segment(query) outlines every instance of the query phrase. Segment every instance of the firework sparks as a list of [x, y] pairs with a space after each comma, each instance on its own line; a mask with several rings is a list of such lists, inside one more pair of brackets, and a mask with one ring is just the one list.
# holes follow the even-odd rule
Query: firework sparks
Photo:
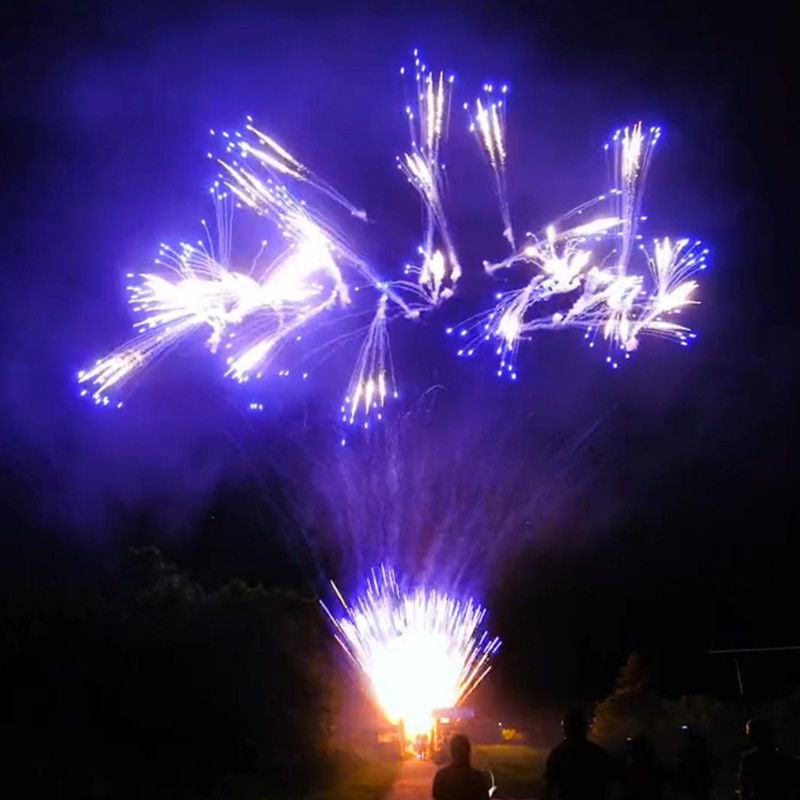
[[399, 397], [396, 388], [387, 328], [387, 295], [383, 294], [379, 299], [376, 311], [358, 355], [356, 363], [341, 409], [343, 421], [353, 425], [358, 417], [363, 417], [363, 427], [368, 429], [370, 416], [374, 415], [381, 421], [387, 400]]
[[[424, 206], [426, 221], [422, 245], [418, 248], [422, 259], [422, 266], [406, 269], [406, 274], [412, 272], [418, 276], [418, 285], [415, 294], [425, 305], [434, 306], [451, 296], [461, 276], [461, 267], [451, 236], [444, 202], [445, 190], [444, 165], [441, 160], [441, 148], [448, 133], [453, 76], [445, 77], [443, 72], [435, 74], [428, 69], [414, 50], [414, 91], [416, 98], [416, 112], [410, 103], [406, 108], [411, 136], [411, 151], [398, 158], [398, 167], [419, 194]], [[409, 288], [408, 282], [400, 282], [405, 288]]]
[[409, 305], [412, 311], [405, 315], [410, 319], [417, 319], [421, 312], [434, 307], [453, 296], [454, 286], [451, 280], [452, 273], [448, 269], [448, 263], [445, 255], [440, 249], [428, 254], [421, 245], [418, 250], [422, 264], [406, 264], [404, 271], [405, 278], [391, 282], [394, 288], [400, 290], [410, 298]]
[[[297, 200], [287, 187], [275, 181], [273, 176], [276, 172], [305, 182], [334, 200], [359, 219], [367, 220], [366, 213], [356, 207], [331, 186], [313, 173], [273, 139], [252, 124], [252, 117], [248, 117], [245, 133], [226, 134], [226, 155], [239, 155], [238, 159], [215, 158], [223, 171], [222, 180], [243, 205], [259, 214], [273, 219], [285, 237], [294, 242], [314, 242], [319, 249], [328, 251], [331, 263], [336, 259], [365, 278], [373, 287], [386, 294], [410, 318], [416, 316], [415, 312], [391, 286], [377, 275], [370, 265], [353, 250], [329, 220], [310, 208], [307, 203]], [[248, 164], [248, 159], [257, 163], [268, 174], [262, 175]], [[258, 147], [248, 140], [247, 135], [254, 137]]]
[[407, 738], [431, 730], [435, 709], [457, 706], [465, 700], [491, 669], [491, 660], [501, 646], [500, 640], [489, 636], [482, 628], [486, 610], [470, 598], [459, 599], [440, 592], [419, 586], [409, 592], [402, 590], [393, 569], [383, 566], [373, 571], [364, 593], [348, 605], [335, 585], [333, 586], [345, 615], [338, 617], [322, 604], [334, 627], [337, 640], [362, 671], [379, 706], [393, 724], [403, 721]]
[[[82, 394], [90, 393], [95, 402], [109, 405], [109, 392], [121, 389], [141, 369], [178, 342], [207, 324], [212, 330], [208, 342], [211, 349], [216, 350], [227, 324], [228, 314], [235, 313], [246, 295], [245, 282], [238, 279], [247, 277], [230, 272], [231, 206], [225, 195], [212, 191], [217, 219], [217, 247], [215, 250], [209, 234], [209, 243], [199, 242], [195, 245], [184, 242], [176, 249], [163, 243], [154, 264], [178, 279], [173, 281], [160, 275], [144, 274], [138, 276], [138, 282], [128, 283], [129, 301], [135, 313], [145, 314], [143, 318], [134, 323], [137, 337], [78, 374], [78, 382], [85, 385]], [[136, 281], [137, 277], [130, 272], [127, 278]]]
[[473, 110], [466, 102], [463, 106], [470, 118], [470, 131], [475, 134], [481, 147], [487, 158], [495, 179], [497, 195], [504, 227], [503, 235], [514, 249], [515, 243], [507, 195], [506, 180], [506, 170], [507, 154], [505, 124], [506, 98], [509, 88], [504, 84], [500, 88], [501, 99], [495, 99], [493, 84], [484, 84], [484, 97], [476, 99]]
[[[309, 184], [349, 211], [353, 216], [366, 221], [367, 213], [353, 204], [343, 195], [308, 168], [272, 137], [255, 126], [253, 118], [249, 115], [243, 131], [235, 131], [233, 136], [224, 131], [222, 135], [227, 140], [226, 153], [238, 152], [241, 158], [254, 160], [272, 173], [278, 173]], [[227, 163], [220, 161], [227, 167]]]
[[[593, 348], [598, 335], [609, 344], [608, 363], [615, 368], [619, 365], [616, 352], [628, 359], [644, 333], [670, 338], [685, 346], [694, 336], [692, 330], [673, 319], [684, 307], [699, 302], [693, 298], [698, 285], [692, 276], [705, 268], [708, 251], [699, 241], [656, 239], [652, 251], [640, 244], [638, 248], [633, 245], [642, 237], [638, 234], [643, 186], [655, 146], [662, 132], [657, 126], [645, 130], [641, 123], [616, 131], [606, 148], [613, 156], [613, 185], [609, 192], [580, 205], [546, 228], [543, 236], [528, 234], [522, 247], [499, 263], [483, 263], [489, 275], [518, 265], [534, 272], [524, 287], [496, 294], [496, 304], [488, 311], [465, 321], [456, 332], [465, 340], [457, 355], [470, 357], [482, 342], [494, 342], [499, 362], [498, 375], [517, 379], [516, 358], [519, 344], [539, 330], [582, 329]], [[485, 107], [479, 105], [475, 123], [479, 138], [492, 163], [499, 163], [499, 151], [493, 138], [493, 127]], [[560, 296], [565, 304], [558, 311], [541, 312], [544, 302]], [[583, 222], [588, 212], [604, 204], [610, 205], [610, 211]], [[635, 252], [642, 252], [644, 270], [632, 271]]]
[[270, 176], [262, 177], [247, 165], [236, 160], [216, 159], [223, 170], [222, 180], [241, 204], [262, 216], [267, 216], [273, 220], [285, 238], [294, 243], [313, 243], [320, 250], [327, 250], [331, 261], [335, 255], [351, 266], [361, 269], [363, 262], [353, 252], [335, 230], [305, 203], [299, 200], [282, 184], [276, 183]]
[[674, 339], [685, 346], [693, 336], [691, 329], [673, 321], [664, 319], [665, 315], [678, 312], [686, 306], [699, 303], [692, 297], [699, 285], [691, 276], [706, 268], [708, 251], [700, 241], [690, 242], [687, 238], [675, 241], [665, 238], [654, 240], [652, 253], [642, 244], [655, 285], [655, 291], [651, 294], [634, 324], [625, 343], [626, 348], [629, 352], [637, 347], [639, 334], [643, 331], [652, 334]]
[[[359, 277], [378, 293], [378, 306], [358, 356], [342, 409], [343, 420], [352, 424], [382, 417], [386, 402], [397, 395], [386, 328], [392, 312], [411, 320], [451, 299], [462, 274], [445, 210], [446, 170], [441, 157], [448, 130], [453, 78], [429, 69], [414, 50], [413, 98], [406, 108], [412, 144], [397, 164], [422, 199], [425, 223], [417, 263], [407, 264], [400, 280], [385, 280], [354, 251], [335, 222], [297, 196], [281, 181], [308, 185], [362, 220], [366, 214], [307, 167], [282, 144], [254, 124], [250, 116], [241, 131], [213, 133], [224, 144], [222, 156], [208, 155], [220, 166], [220, 179], [211, 190], [218, 216], [215, 235], [206, 227], [206, 242], [161, 247], [156, 271], [130, 276], [129, 301], [139, 318], [135, 338], [77, 375], [83, 393], [105, 406], [135, 375], [181, 341], [202, 330], [210, 330], [206, 342], [209, 351], [228, 350], [226, 374], [242, 382], [261, 376], [282, 348], [327, 310], [350, 303], [350, 285]], [[616, 369], [619, 354], [628, 359], [645, 334], [672, 339], [685, 347], [695, 334], [675, 317], [698, 300], [695, 273], [705, 268], [708, 251], [700, 242], [665, 237], [646, 247], [639, 232], [644, 184], [661, 129], [637, 124], [617, 130], [605, 146], [611, 169], [610, 190], [573, 209], [536, 235], [514, 236], [506, 189], [507, 150], [505, 121], [507, 88], [485, 84], [483, 96], [467, 108], [473, 130], [492, 171], [510, 255], [496, 263], [483, 262], [489, 276], [503, 270], [526, 271], [520, 286], [496, 294], [493, 307], [458, 326], [458, 336], [465, 338], [457, 354], [472, 355], [483, 342], [492, 342], [500, 361], [498, 373], [517, 379], [516, 357], [520, 344], [539, 330], [581, 329], [592, 348], [599, 338], [608, 344], [607, 361]], [[265, 242], [248, 268], [239, 268], [231, 259], [234, 204], [270, 220], [286, 245], [264, 266]]]
[[644, 185], [654, 149], [661, 135], [661, 127], [654, 126], [645, 131], [640, 121], [633, 126], [617, 130], [614, 134], [610, 143], [605, 145], [606, 151], [611, 153], [613, 176], [613, 187], [610, 194], [614, 201], [616, 215], [621, 221], [618, 231], [619, 241], [616, 264], [617, 272], [622, 275], [626, 272], [633, 250], [634, 242], [636, 238]]
[[134, 281], [128, 286], [130, 304], [135, 312], [144, 316], [134, 324], [137, 334], [135, 338], [78, 375], [78, 380], [97, 403], [110, 404], [110, 393], [119, 390], [140, 370], [186, 337], [205, 327], [211, 330], [206, 343], [211, 352], [216, 352], [225, 339], [225, 349], [237, 349], [237, 354], [228, 358], [228, 374], [244, 382], [299, 329], [324, 310], [339, 302], [348, 303], [348, 289], [324, 239], [316, 236], [314, 227], [306, 228], [306, 236], [301, 236], [297, 227], [295, 241], [269, 265], [261, 265], [267, 242], [262, 244], [247, 273], [232, 269], [231, 254], [233, 211], [230, 195], [215, 188], [212, 192], [216, 214], [216, 238], [206, 225], [207, 242], [183, 243], [176, 249], [163, 244], [155, 263], [164, 274], [128, 275]]

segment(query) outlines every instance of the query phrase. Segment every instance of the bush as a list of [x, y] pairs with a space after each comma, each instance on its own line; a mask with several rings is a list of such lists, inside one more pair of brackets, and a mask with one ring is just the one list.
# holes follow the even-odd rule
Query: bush
[[330, 706], [333, 665], [326, 648], [329, 637], [315, 601], [291, 592], [235, 581], [208, 592], [150, 549], [134, 553], [117, 583], [106, 587], [36, 585], [18, 586], [6, 604], [2, 639], [13, 692], [7, 718], [19, 748], [17, 760], [30, 796], [120, 798], [260, 798], [291, 793], [292, 797], [324, 784], [330, 775]]
[[672, 765], [678, 753], [682, 726], [687, 725], [696, 732], [707, 747], [710, 770], [715, 787], [715, 796], [729, 798], [735, 786], [738, 761], [742, 747], [742, 714], [736, 707], [719, 701], [707, 695], [688, 695], [676, 700], [665, 699], [658, 693], [648, 675], [641, 657], [633, 653], [622, 668], [616, 686], [609, 696], [596, 706], [592, 727], [592, 738], [618, 757], [624, 754], [626, 738], [642, 735], [652, 740], [663, 766]]

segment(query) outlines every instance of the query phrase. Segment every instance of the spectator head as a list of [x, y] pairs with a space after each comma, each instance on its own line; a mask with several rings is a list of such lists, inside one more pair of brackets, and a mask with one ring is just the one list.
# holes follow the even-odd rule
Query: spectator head
[[471, 746], [468, 737], [462, 734], [454, 734], [450, 741], [450, 746], [452, 761], [457, 764], [464, 766], [469, 766], [470, 762], [470, 756]]
[[769, 722], [763, 719], [751, 719], [746, 724], [746, 733], [750, 741], [757, 747], [768, 748], [774, 746], [774, 731]]
[[566, 712], [562, 720], [562, 730], [565, 738], [569, 740], [576, 740], [585, 739], [588, 731], [588, 724], [586, 716], [582, 709], [578, 708], [573, 708]]

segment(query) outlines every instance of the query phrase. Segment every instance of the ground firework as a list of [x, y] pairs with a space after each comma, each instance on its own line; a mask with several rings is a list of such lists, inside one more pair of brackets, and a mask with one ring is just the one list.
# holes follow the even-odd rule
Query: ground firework
[[384, 566], [372, 571], [365, 592], [348, 605], [334, 585], [345, 614], [339, 617], [323, 605], [334, 626], [338, 641], [364, 674], [376, 701], [391, 722], [403, 722], [408, 738], [431, 729], [434, 710], [458, 705], [474, 690], [491, 668], [491, 660], [500, 648], [501, 640], [489, 636], [482, 628], [486, 610], [470, 598], [458, 598], [420, 586], [404, 592], [392, 568]]

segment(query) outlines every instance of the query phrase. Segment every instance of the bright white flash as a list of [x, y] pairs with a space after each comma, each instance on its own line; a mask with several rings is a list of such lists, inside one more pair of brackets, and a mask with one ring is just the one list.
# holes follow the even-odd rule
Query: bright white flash
[[342, 615], [333, 613], [323, 604], [334, 626], [338, 641], [364, 674], [374, 698], [391, 723], [403, 722], [408, 738], [431, 730], [434, 710], [458, 706], [475, 689], [491, 668], [490, 660], [500, 648], [501, 641], [482, 630], [486, 610], [471, 598], [458, 598], [420, 585], [406, 592], [400, 585], [393, 569], [383, 566], [373, 570], [364, 593], [347, 605], [342, 598]]
[[269, 264], [262, 264], [266, 241], [245, 272], [233, 269], [231, 254], [233, 211], [229, 195], [223, 191], [213, 191], [216, 214], [216, 235], [206, 228], [207, 242], [183, 243], [176, 249], [163, 244], [155, 263], [164, 273], [146, 273], [133, 277], [128, 289], [130, 304], [139, 318], [135, 325], [137, 337], [78, 374], [78, 382], [86, 385], [96, 403], [108, 404], [111, 393], [122, 388], [137, 372], [187, 336], [204, 329], [209, 330], [207, 345], [211, 351], [229, 350], [227, 374], [242, 382], [260, 376], [272, 357], [301, 328], [326, 309], [349, 302], [349, 292], [334, 256], [335, 244], [289, 194], [273, 190], [281, 200], [277, 207], [285, 217], [281, 224], [288, 246]]

